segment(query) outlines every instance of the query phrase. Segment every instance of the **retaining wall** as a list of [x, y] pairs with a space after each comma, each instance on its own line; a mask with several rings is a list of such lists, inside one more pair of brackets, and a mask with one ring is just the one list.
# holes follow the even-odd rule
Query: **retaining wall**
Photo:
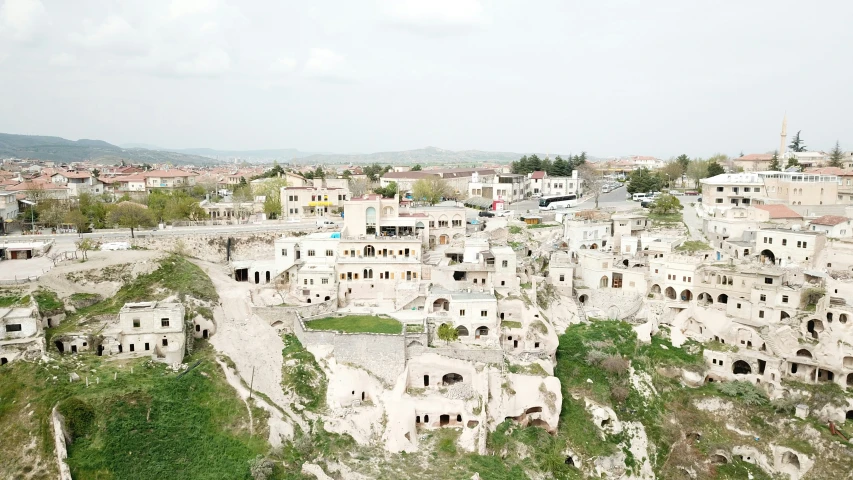
[[274, 325], [280, 322], [284, 328], [292, 329], [297, 318], [305, 318], [330, 314], [336, 312], [337, 308], [337, 298], [333, 298], [328, 301], [315, 304], [296, 306], [282, 306], [262, 307], [252, 306], [252, 312], [267, 321], [270, 325]]
[[476, 362], [496, 364], [503, 363], [504, 353], [502, 349], [460, 349], [449, 347], [435, 347], [428, 350], [429, 353], [434, 353], [452, 358]]
[[304, 346], [315, 346], [324, 345], [333, 347], [333, 354], [337, 362], [349, 364], [362, 368], [379, 378], [389, 385], [393, 385], [397, 378], [403, 371], [406, 364], [405, 343], [406, 338], [404, 334], [348, 333], [329, 331], [310, 330], [298, 314], [292, 323], [294, 333]]

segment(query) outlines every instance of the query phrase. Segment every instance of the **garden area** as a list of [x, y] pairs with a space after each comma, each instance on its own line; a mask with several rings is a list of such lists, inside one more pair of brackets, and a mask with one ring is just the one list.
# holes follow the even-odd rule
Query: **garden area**
[[345, 333], [369, 333], [400, 334], [402, 331], [402, 323], [392, 318], [386, 316], [368, 315], [346, 315], [338, 317], [328, 317], [315, 320], [311, 320], [306, 322], [307, 327], [314, 330], [328, 330], [337, 331]]

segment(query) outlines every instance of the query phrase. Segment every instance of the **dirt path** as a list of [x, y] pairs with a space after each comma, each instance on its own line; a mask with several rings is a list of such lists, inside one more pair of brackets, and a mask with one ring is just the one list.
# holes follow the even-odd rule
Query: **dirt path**
[[253, 389], [263, 394], [305, 431], [311, 431], [303, 418], [292, 410], [293, 399], [284, 392], [281, 386], [283, 361], [282, 352], [284, 347], [283, 342], [277, 331], [262, 319], [252, 313], [249, 304], [253, 285], [246, 283], [238, 283], [229, 277], [222, 266], [198, 260], [192, 260], [208, 274], [220, 297], [220, 305], [213, 310], [217, 333], [211, 337], [211, 343], [217, 351], [229, 357], [237, 367], [237, 372], [247, 386], [251, 383], [254, 369]]

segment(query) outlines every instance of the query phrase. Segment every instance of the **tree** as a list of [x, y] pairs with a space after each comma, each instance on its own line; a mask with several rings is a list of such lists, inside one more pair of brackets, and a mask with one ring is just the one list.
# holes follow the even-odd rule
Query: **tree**
[[89, 231], [91, 222], [89, 218], [78, 208], [70, 211], [66, 214], [65, 219], [65, 223], [68, 223], [74, 225], [78, 233], [81, 234]]
[[843, 151], [841, 150], [840, 143], [837, 141], [830, 155], [829, 165], [833, 167], [843, 168], [843, 162], [842, 164], [843, 156]]
[[581, 178], [584, 191], [589, 193], [594, 199], [595, 203], [595, 208], [599, 209], [599, 198], [603, 191], [604, 187], [608, 182], [601, 171], [595, 168], [590, 164], [582, 164], [579, 169], [579, 177]]
[[267, 195], [263, 206], [264, 212], [269, 219], [277, 219], [282, 213], [281, 194]]
[[681, 171], [679, 175], [685, 174], [689, 165], [690, 161], [689, 157], [685, 154], [682, 154], [675, 158], [675, 162], [681, 167]]
[[380, 177], [389, 171], [393, 168], [389, 165], [382, 167], [378, 163], [374, 163], [366, 167], [363, 167], [363, 172], [371, 182], [375, 182], [379, 180]]
[[709, 161], [707, 165], [707, 171], [708, 177], [712, 177], [721, 174], [725, 173], [725, 169], [720, 164], [715, 161]]
[[795, 156], [791, 156], [788, 160], [786, 166], [786, 170], [789, 168], [796, 167], [800, 167], [798, 160]]
[[[67, 209], [57, 201], [43, 201], [42, 204], [44, 206], [39, 213], [40, 220], [43, 225], [52, 228], [56, 228], [63, 223], [68, 213]], [[37, 205], [37, 210], [40, 208]]]
[[641, 168], [631, 173], [627, 187], [628, 193], [642, 193], [658, 191], [660, 190], [662, 183], [660, 177], [654, 174], [646, 168]]
[[801, 131], [798, 131], [795, 135], [791, 142], [789, 146], [793, 152], [805, 152], [807, 147], [806, 146], [801, 138]]
[[450, 325], [446, 323], [442, 323], [439, 327], [437, 331], [438, 338], [448, 343], [451, 341], [456, 341], [458, 338], [458, 331]]
[[322, 167], [318, 166], [313, 173], [313, 178], [316, 179], [321, 179], [321, 180], [326, 178], [326, 174]]
[[131, 203], [123, 203], [116, 206], [108, 215], [108, 223], [116, 225], [122, 228], [130, 228], [132, 237], [135, 239], [134, 230], [141, 227], [154, 226], [155, 220], [151, 212], [145, 206]]
[[415, 164], [411, 169], [411, 171], [422, 171], [422, 166], [419, 164]]
[[568, 162], [558, 155], [555, 159], [552, 165], [552, 172], [547, 173], [552, 176], [570, 176], [572, 171], [570, 166]]
[[98, 178], [99, 178], [100, 173], [101, 173], [99, 169], [96, 168], [92, 170], [92, 176], [97, 179]]
[[671, 182], [681, 178], [683, 171], [681, 164], [676, 159], [669, 162], [661, 169], [661, 173], [666, 177], [667, 182]]
[[381, 195], [382, 197], [389, 198], [393, 198], [398, 192], [398, 187], [397, 183], [392, 181], [387, 184], [386, 187], [378, 187], [374, 188], [374, 192]]
[[368, 179], [364, 178], [354, 178], [349, 180], [349, 190], [352, 198], [360, 197], [367, 193], [370, 189], [371, 183]]
[[448, 183], [439, 176], [435, 175], [417, 180], [413, 185], [413, 196], [416, 201], [422, 201], [434, 205], [443, 199], [449, 197], [453, 192]]
[[650, 207], [650, 212], [657, 214], [665, 214], [680, 211], [678, 210], [684, 209], [679, 200], [674, 195], [664, 194], [652, 203]]
[[82, 252], [83, 260], [88, 260], [88, 252], [96, 249], [96, 245], [91, 239], [87, 238], [83, 238], [78, 240], [75, 244], [78, 250]]
[[344, 179], [350, 179], [352, 176], [352, 172], [348, 169], [347, 169], [342, 172], [341, 177]]
[[768, 170], [773, 171], [780, 171], [781, 169], [780, 161], [779, 160], [777, 151], [774, 151], [772, 159], [770, 164], [768, 168]]
[[708, 162], [704, 160], [700, 159], [694, 159], [689, 164], [686, 172], [688, 177], [694, 181], [694, 187], [698, 187], [701, 179], [708, 177]]

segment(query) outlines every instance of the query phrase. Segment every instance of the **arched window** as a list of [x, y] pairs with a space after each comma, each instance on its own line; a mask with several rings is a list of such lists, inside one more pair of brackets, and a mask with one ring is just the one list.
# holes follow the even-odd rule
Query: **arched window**
[[375, 225], [376, 223], [376, 211], [374, 207], [367, 207], [365, 215], [366, 219], [366, 223], [369, 225]]
[[368, 245], [364, 247], [363, 252], [364, 256], [369, 257], [374, 257], [375, 255], [375, 250], [374, 246], [370, 245]]
[[373, 273], [372, 269], [368, 268], [363, 270], [363, 278], [366, 279], [372, 279], [373, 277]]
[[470, 334], [469, 333], [468, 329], [464, 326], [458, 326], [456, 329], [459, 337], [467, 336]]

